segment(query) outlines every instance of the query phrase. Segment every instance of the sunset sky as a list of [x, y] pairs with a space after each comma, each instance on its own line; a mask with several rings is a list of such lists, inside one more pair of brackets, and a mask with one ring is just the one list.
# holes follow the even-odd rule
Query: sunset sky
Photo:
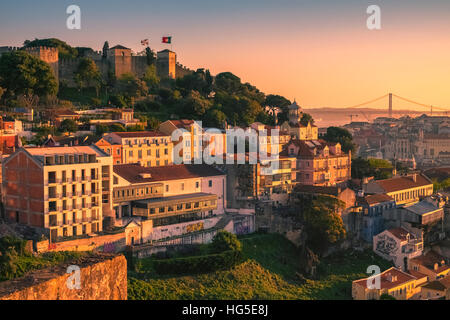
[[[149, 38], [151, 47], [157, 50], [171, 47], [160, 43], [162, 35], [173, 35], [173, 50], [177, 52], [179, 62], [193, 69], [201, 67], [209, 68], [213, 74], [229, 71], [256, 86], [264, 92], [283, 95], [305, 107], [344, 107], [354, 105], [390, 92], [425, 103], [450, 109], [450, 0], [388, 0], [384, 1], [344, 0], [273, 1], [261, 0], [164, 0], [92, 1], [82, 0], [47, 1], [16, 0], [0, 3], [0, 46], [9, 45], [19, 46], [27, 39], [55, 37], [63, 40], [74, 46], [88, 46], [100, 51], [106, 39], [111, 46], [119, 44], [141, 51], [140, 40]], [[82, 14], [82, 29], [74, 31], [66, 29], [66, 7], [71, 4], [80, 5]], [[372, 32], [366, 28], [367, 7], [373, 3], [381, 7], [382, 30]]]

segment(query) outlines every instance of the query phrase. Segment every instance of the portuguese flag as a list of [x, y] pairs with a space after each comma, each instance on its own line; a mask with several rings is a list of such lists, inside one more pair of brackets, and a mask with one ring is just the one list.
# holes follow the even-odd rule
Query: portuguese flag
[[166, 43], [171, 44], [171, 41], [172, 37], [170, 36], [168, 37], [162, 37], [162, 43]]

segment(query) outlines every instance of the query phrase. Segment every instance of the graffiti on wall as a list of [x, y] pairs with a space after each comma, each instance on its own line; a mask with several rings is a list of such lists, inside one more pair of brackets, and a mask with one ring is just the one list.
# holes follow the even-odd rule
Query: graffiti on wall
[[383, 235], [379, 236], [377, 241], [376, 244], [376, 251], [386, 255], [390, 255], [394, 254], [397, 250], [398, 249], [397, 244], [397, 242], [392, 238], [386, 235]]
[[185, 233], [188, 233], [200, 231], [204, 229], [204, 223], [202, 222], [198, 222], [200, 223], [197, 223], [189, 225], [186, 226], [185, 229], [186, 230]]

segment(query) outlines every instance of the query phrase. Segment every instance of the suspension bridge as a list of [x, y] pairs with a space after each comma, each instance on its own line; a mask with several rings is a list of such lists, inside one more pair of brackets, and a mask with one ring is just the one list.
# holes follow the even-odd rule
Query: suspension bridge
[[[383, 101], [383, 99], [387, 99], [387, 107], [388, 105], [387, 115], [392, 119], [393, 113], [394, 98], [401, 100], [399, 101], [407, 102], [413, 104], [417, 108], [426, 108], [429, 112], [432, 116], [434, 111], [435, 115], [436, 113], [448, 115], [448, 112], [450, 112], [450, 108], [445, 108], [419, 102], [406, 98], [400, 96], [392, 93], [387, 93], [387, 94], [353, 106], [346, 107], [346, 109], [356, 109], [368, 106], [376, 102]], [[367, 115], [361, 110], [360, 111], [367, 120], [370, 121]], [[352, 122], [354, 116], [359, 116], [355, 114], [349, 116]], [[413, 111], [419, 111], [417, 110], [410, 110]]]

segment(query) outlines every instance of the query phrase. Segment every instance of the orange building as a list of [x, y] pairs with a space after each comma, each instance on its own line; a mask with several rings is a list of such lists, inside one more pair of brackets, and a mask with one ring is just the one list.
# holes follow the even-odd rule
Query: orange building
[[105, 152], [113, 157], [113, 164], [121, 164], [122, 162], [122, 157], [123, 149], [121, 144], [106, 141], [103, 137], [100, 140], [95, 143], [95, 145]]

